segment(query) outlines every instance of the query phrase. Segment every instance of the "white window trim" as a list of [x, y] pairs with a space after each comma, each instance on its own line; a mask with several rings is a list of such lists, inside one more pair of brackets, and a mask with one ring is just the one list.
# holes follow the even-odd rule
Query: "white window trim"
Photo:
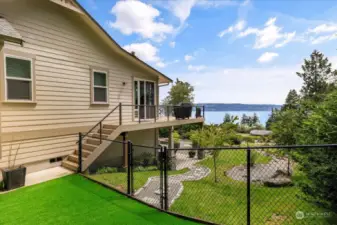
[[[102, 70], [92, 69], [91, 76], [93, 77], [91, 78], [92, 80], [91, 88], [92, 92], [92, 99], [91, 104], [109, 104], [109, 87], [108, 72], [106, 70]], [[106, 86], [95, 85], [94, 82], [94, 77], [95, 72], [102, 73], [104, 73], [106, 77]], [[106, 102], [96, 101], [95, 100], [95, 88], [104, 88], [106, 91]]]
[[[4, 87], [4, 91], [5, 101], [8, 102], [34, 102], [35, 97], [34, 82], [34, 76], [33, 63], [34, 63], [32, 58], [10, 54], [5, 53], [4, 56], [4, 83], [5, 83]], [[31, 78], [26, 78], [8, 77], [7, 74], [7, 60], [6, 62], [7, 57], [13, 58], [30, 61], [31, 65]], [[26, 81], [30, 81], [31, 91], [31, 98], [30, 100], [24, 99], [8, 99], [8, 88], [7, 81], [8, 79], [13, 80], [19, 80]]]

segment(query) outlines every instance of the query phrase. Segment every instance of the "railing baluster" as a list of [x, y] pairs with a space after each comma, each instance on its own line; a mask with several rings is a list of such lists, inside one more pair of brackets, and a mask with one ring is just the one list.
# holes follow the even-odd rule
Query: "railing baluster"
[[78, 148], [78, 172], [81, 173], [82, 171], [82, 134], [80, 131], [79, 135]]
[[157, 119], [156, 106], [156, 105], [153, 106], [154, 116], [154, 121], [155, 123]]
[[100, 145], [102, 142], [102, 122], [100, 122]]
[[167, 121], [169, 121], [169, 117], [170, 115], [169, 108], [171, 107], [167, 106]]

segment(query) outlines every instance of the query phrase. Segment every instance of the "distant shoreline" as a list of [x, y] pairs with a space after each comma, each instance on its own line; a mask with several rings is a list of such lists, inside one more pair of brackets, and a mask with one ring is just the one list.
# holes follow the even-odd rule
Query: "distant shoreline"
[[196, 105], [205, 106], [205, 111], [252, 111], [250, 112], [259, 111], [272, 111], [272, 109], [280, 109], [281, 107], [281, 105], [273, 104], [250, 104], [232, 103], [199, 103]]

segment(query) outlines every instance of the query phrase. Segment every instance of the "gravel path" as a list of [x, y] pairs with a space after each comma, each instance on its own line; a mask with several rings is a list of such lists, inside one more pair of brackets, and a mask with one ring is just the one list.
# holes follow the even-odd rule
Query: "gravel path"
[[[209, 175], [211, 171], [209, 168], [200, 166], [189, 165], [189, 171], [183, 174], [173, 175], [168, 176], [168, 194], [169, 206], [171, 206], [176, 199], [180, 196], [183, 190], [183, 186], [182, 181], [188, 181], [199, 180]], [[145, 185], [141, 188], [135, 193], [135, 197], [136, 197], [148, 203], [157, 207], [160, 207], [160, 180], [159, 175], [155, 177], [150, 177]]]

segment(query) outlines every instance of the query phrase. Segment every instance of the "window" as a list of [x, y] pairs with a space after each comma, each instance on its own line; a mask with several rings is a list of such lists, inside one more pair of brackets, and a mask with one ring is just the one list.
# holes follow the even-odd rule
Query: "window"
[[93, 74], [93, 103], [103, 104], [107, 104], [108, 102], [108, 84], [107, 73], [103, 71], [95, 71], [94, 69]]
[[32, 59], [17, 57], [15, 56], [5, 55], [5, 81], [6, 85], [5, 88], [5, 92], [6, 100], [21, 101], [33, 101], [33, 78]]

